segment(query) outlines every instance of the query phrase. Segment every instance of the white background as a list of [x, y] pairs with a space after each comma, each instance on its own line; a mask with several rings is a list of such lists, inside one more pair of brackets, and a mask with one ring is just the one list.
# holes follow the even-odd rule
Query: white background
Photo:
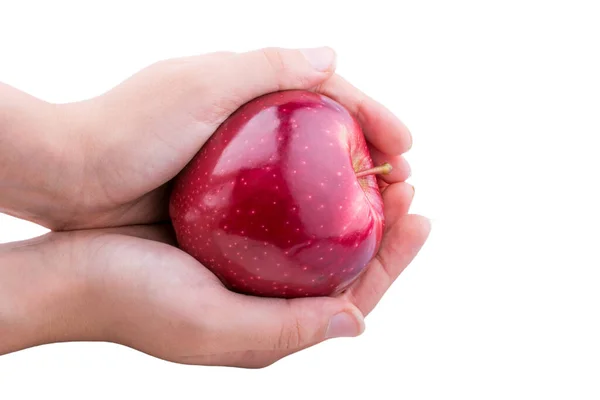
[[[600, 238], [600, 162], [598, 139], [600, 132], [600, 14], [592, 1], [278, 1], [166, 1], [157, 3], [0, 0], [0, 80], [49, 101], [70, 102], [100, 94], [141, 68], [160, 59], [219, 50], [245, 50], [267, 46], [304, 47], [330, 44], [339, 52], [339, 73], [398, 113], [415, 134], [414, 147], [409, 154], [416, 193], [413, 211], [432, 217], [434, 230], [426, 247], [367, 320], [367, 330], [361, 338], [332, 341], [283, 360], [266, 370], [245, 370], [173, 365], [116, 345], [79, 343], [44, 346], [0, 357], [0, 399], [128, 399], [132, 398], [355, 399], [600, 399]], [[36, 236], [44, 230], [4, 216], [0, 217], [0, 242]]]

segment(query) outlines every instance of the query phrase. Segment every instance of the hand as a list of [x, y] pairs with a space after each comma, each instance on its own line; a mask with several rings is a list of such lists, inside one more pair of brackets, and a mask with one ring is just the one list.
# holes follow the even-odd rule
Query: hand
[[190, 256], [170, 245], [175, 240], [168, 225], [127, 227], [106, 230], [53, 233], [52, 241], [63, 248], [61, 252], [69, 255], [70, 269], [86, 277], [84, 300], [66, 296], [70, 304], [86, 304], [74, 317], [62, 318], [72, 325], [65, 331], [63, 324], [50, 321], [50, 326], [62, 326], [63, 333], [50, 335], [58, 340], [99, 340], [116, 342], [163, 359], [179, 363], [244, 367], [265, 367], [288, 355], [331, 338], [358, 335], [364, 330], [363, 316], [375, 306], [385, 291], [416, 254], [426, 238], [429, 228], [425, 219], [404, 214], [412, 198], [412, 190], [405, 183], [386, 188], [387, 199], [396, 205], [394, 212], [388, 213], [389, 227], [381, 250], [362, 279], [337, 298], [268, 299], [237, 294], [226, 289], [217, 278]]
[[367, 136], [372, 145], [375, 163], [382, 159], [395, 166], [394, 175], [385, 180], [404, 179], [408, 174], [408, 166], [399, 154], [410, 148], [410, 134], [397, 118], [332, 72], [335, 67], [335, 54], [329, 48], [308, 50], [267, 49], [242, 54], [220, 53], [160, 62], [145, 69], [107, 93], [94, 99], [65, 106], [62, 110], [64, 120], [79, 121], [71, 124], [81, 145], [74, 167], [84, 171], [76, 182], [71, 183], [68, 197], [72, 201], [65, 208], [71, 210], [71, 215], [55, 224], [54, 228], [63, 230], [153, 223], [167, 219], [167, 183], [186, 165], [223, 121], [241, 105], [261, 95], [275, 91], [291, 89], [308, 89], [317, 91], [336, 99], [350, 109], [369, 130]]
[[[214, 365], [265, 366], [289, 354], [332, 337], [358, 335], [364, 327], [362, 317], [370, 312], [391, 284], [417, 253], [428, 235], [430, 225], [423, 217], [406, 215], [414, 192], [410, 185], [403, 183], [411, 171], [401, 154], [409, 149], [412, 137], [404, 125], [386, 109], [332, 73], [335, 61], [320, 61], [312, 66], [302, 52], [272, 49], [243, 54], [219, 54], [159, 63], [141, 72], [103, 96], [84, 102], [61, 106], [54, 119], [69, 122], [69, 137], [79, 150], [71, 153], [72, 170], [55, 181], [61, 183], [60, 209], [70, 212], [46, 223], [56, 229], [103, 227], [154, 223], [166, 219], [167, 182], [186, 164], [225, 118], [242, 104], [262, 94], [278, 90], [304, 88], [325, 94], [346, 106], [357, 118], [363, 128], [376, 164], [390, 162], [395, 169], [380, 182], [384, 198], [386, 225], [381, 249], [362, 277], [338, 298], [320, 298], [285, 300], [249, 297], [227, 291], [215, 277], [189, 256], [172, 246], [172, 237], [164, 227], [137, 226], [100, 230], [50, 234], [51, 242], [62, 248], [77, 273], [69, 276], [84, 276], [86, 285], [74, 284], [76, 294], [51, 297], [70, 300], [62, 306], [73, 313], [57, 312], [62, 323], [51, 321], [50, 326], [60, 330], [28, 342], [35, 343], [68, 340], [106, 340], [118, 342], [171, 361]], [[341, 313], [350, 315], [345, 321], [333, 317]], [[41, 320], [51, 318], [52, 314], [43, 313]]]

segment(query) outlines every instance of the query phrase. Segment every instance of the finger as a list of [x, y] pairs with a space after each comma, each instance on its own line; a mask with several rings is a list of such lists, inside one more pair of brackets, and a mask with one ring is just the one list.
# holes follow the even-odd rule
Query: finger
[[383, 165], [384, 163], [388, 163], [392, 166], [392, 170], [387, 174], [377, 175], [380, 179], [387, 183], [403, 182], [409, 178], [411, 173], [410, 166], [405, 158], [399, 154], [395, 156], [386, 154], [371, 146], [369, 149], [374, 165]]
[[222, 353], [205, 354], [193, 356], [185, 356], [171, 360], [180, 363], [194, 365], [217, 366], [223, 366], [249, 369], [264, 368], [269, 366], [286, 357], [310, 347], [310, 345], [293, 350], [261, 350], [257, 351], [253, 350]]
[[334, 75], [318, 87], [316, 91], [330, 97], [346, 107], [358, 120], [368, 141], [385, 154], [398, 155], [403, 153], [409, 150], [412, 144], [412, 138], [409, 130], [393, 113], [383, 106], [354, 87], [338, 75]]
[[313, 345], [328, 339], [339, 337], [351, 337], [360, 335], [364, 329], [363, 316], [354, 305], [341, 299], [325, 297], [321, 297], [285, 300], [254, 297], [229, 292], [219, 302], [219, 306], [211, 320], [210, 331], [217, 333], [214, 339], [218, 341], [219, 346], [231, 352], [252, 350], [253, 351], [271, 351], [279, 358], [305, 347]]
[[426, 218], [416, 215], [406, 215], [397, 221], [390, 229], [382, 242], [381, 248], [376, 258], [372, 260], [363, 276], [344, 293], [340, 297], [348, 300], [355, 304], [365, 316], [370, 313], [402, 271], [406, 268], [418, 253], [425, 242], [430, 230], [430, 223]]
[[383, 194], [387, 188], [387, 187], [391, 186], [388, 183], [378, 177], [377, 176], [377, 181], [379, 189], [380, 189], [380, 193]]
[[210, 63], [211, 75], [215, 77], [209, 84], [223, 94], [222, 109], [227, 113], [231, 113], [248, 101], [265, 94], [278, 91], [296, 89], [310, 89], [320, 84], [331, 76], [335, 68], [336, 54], [330, 47], [294, 50], [295, 49], [269, 48], [238, 54], [232, 56], [226, 55], [220, 60]]
[[404, 182], [400, 182], [389, 185], [383, 193], [382, 195], [384, 203], [384, 212], [386, 232], [402, 217], [407, 215], [413, 199], [415, 191], [413, 186]]

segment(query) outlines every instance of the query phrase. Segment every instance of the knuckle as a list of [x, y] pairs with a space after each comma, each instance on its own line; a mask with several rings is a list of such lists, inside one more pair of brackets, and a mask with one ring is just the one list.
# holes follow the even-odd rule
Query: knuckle
[[284, 57], [281, 49], [275, 48], [266, 48], [261, 51], [262, 55], [270, 69], [277, 75], [282, 74], [286, 70], [286, 66], [285, 57]]
[[280, 359], [278, 357], [274, 357], [270, 354], [264, 354], [260, 352], [252, 351], [246, 351], [224, 365], [247, 369], [263, 369], [270, 366]]
[[243, 368], [250, 369], [263, 369], [268, 367], [274, 364], [276, 360], [253, 360], [255, 361], [248, 362], [242, 365]]
[[277, 48], [266, 48], [261, 51], [262, 56], [269, 71], [274, 78], [277, 86], [276, 90], [282, 90], [301, 87], [305, 84], [305, 77], [299, 76], [295, 71], [296, 60], [291, 50], [284, 50]]
[[304, 342], [306, 335], [302, 326], [299, 320], [295, 319], [286, 324], [283, 326], [280, 332], [278, 340], [276, 344], [276, 349], [281, 350], [289, 350], [299, 348]]

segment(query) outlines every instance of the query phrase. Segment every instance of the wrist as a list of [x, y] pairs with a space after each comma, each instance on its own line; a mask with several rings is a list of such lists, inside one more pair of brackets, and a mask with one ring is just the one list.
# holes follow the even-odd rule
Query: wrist
[[72, 105], [56, 105], [41, 100], [4, 85], [0, 85], [0, 211], [54, 229], [60, 228], [60, 221], [68, 217], [74, 189], [81, 180], [83, 155], [81, 149], [78, 127], [81, 123], [80, 118], [73, 120]]
[[102, 340], [102, 331], [98, 329], [90, 311], [88, 296], [88, 286], [85, 275], [82, 271], [77, 271], [72, 260], [72, 250], [68, 242], [60, 239], [57, 234], [51, 233], [43, 237], [23, 242], [0, 245], [0, 322], [0, 355], [44, 344], [67, 341]]

